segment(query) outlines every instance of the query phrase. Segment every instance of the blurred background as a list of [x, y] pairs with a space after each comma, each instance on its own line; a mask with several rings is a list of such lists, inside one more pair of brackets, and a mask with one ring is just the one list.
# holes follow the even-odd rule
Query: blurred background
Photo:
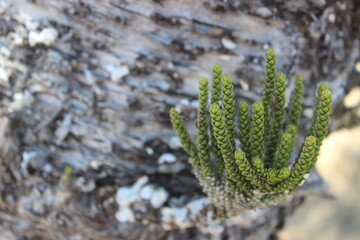
[[[320, 175], [324, 178], [328, 185], [328, 191], [334, 195], [336, 199], [332, 200], [326, 199], [316, 196], [308, 197], [303, 205], [298, 208], [292, 217], [290, 217], [283, 231], [280, 232], [280, 239], [285, 240], [301, 240], [305, 239], [312, 240], [354, 240], [359, 239], [360, 233], [360, 127], [358, 121], [357, 126], [346, 128], [332, 132], [324, 141], [317, 164], [317, 169]], [[344, 105], [360, 116], [360, 87], [356, 87], [344, 98]]]

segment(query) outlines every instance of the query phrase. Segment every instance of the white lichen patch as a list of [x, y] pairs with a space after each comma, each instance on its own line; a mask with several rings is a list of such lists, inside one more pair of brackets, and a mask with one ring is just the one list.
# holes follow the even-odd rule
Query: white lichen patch
[[9, 86], [9, 82], [14, 73], [18, 73], [20, 72], [24, 73], [28, 70], [27, 69], [23, 64], [13, 59], [12, 58], [12, 51], [8, 48], [4, 46], [0, 46], [0, 82], [6, 85], [7, 86]]
[[25, 26], [28, 31], [33, 31], [39, 28], [40, 24], [40, 21], [37, 19], [36, 19], [27, 12], [23, 11], [20, 11], [18, 17], [17, 15], [17, 20]]
[[236, 44], [231, 40], [226, 38], [222, 38], [221, 41], [222, 45], [226, 48], [230, 50], [232, 50], [236, 49]]
[[137, 180], [133, 186], [128, 187], [128, 186], [119, 188], [116, 193], [116, 198], [115, 196], [116, 201], [120, 207], [126, 207], [140, 199], [140, 191], [143, 186], [148, 182], [148, 178], [147, 176], [143, 176]]
[[75, 186], [79, 188], [82, 192], [90, 192], [94, 190], [96, 186], [96, 185], [93, 179], [91, 179], [87, 181], [86, 181], [84, 177], [79, 177], [81, 178], [78, 178], [75, 184]]
[[194, 223], [189, 217], [186, 207], [174, 208], [167, 207], [162, 209], [161, 208], [162, 218], [162, 225], [165, 230], [171, 230], [174, 224], [178, 227], [181, 228], [187, 228], [191, 227], [195, 224]]
[[163, 229], [167, 230], [171, 230], [173, 227], [172, 223], [173, 221], [173, 208], [167, 207], [161, 209], [161, 215], [162, 225]]
[[154, 190], [152, 195], [150, 199], [150, 202], [154, 209], [155, 207], [155, 209], [159, 208], [165, 203], [169, 196], [168, 192], [163, 188], [160, 187]]
[[193, 226], [197, 223], [201, 213], [203, 209], [208, 207], [211, 203], [210, 199], [205, 198], [201, 198], [194, 201], [190, 202], [183, 207], [165, 207], [161, 209], [162, 218], [162, 225], [164, 229], [169, 230], [173, 229], [174, 227], [183, 228], [188, 228]]
[[103, 67], [106, 71], [110, 73], [110, 79], [115, 82], [119, 82], [123, 77], [127, 76], [130, 72], [128, 66], [124, 65], [117, 65], [109, 63], [107, 63], [103, 65]]
[[164, 188], [160, 187], [156, 187], [153, 185], [152, 184], [148, 184], [141, 189], [140, 194], [141, 198], [145, 200], [149, 200], [153, 208], [157, 209], [158, 208], [159, 208], [165, 203], [168, 198], [169, 194], [168, 193]]
[[149, 184], [145, 185], [141, 190], [140, 193], [140, 197], [145, 200], [150, 200], [152, 195], [155, 188], [155, 186], [151, 184]]
[[211, 201], [207, 198], [202, 198], [198, 199], [188, 203], [186, 206], [189, 211], [191, 217], [195, 219], [199, 214], [202, 210], [211, 204]]
[[44, 169], [43, 169], [45, 173], [49, 174], [53, 171], [53, 167], [50, 163], [46, 163], [44, 166]]
[[26, 151], [22, 152], [22, 160], [20, 165], [21, 169], [25, 174], [26, 176], [28, 173], [27, 171], [28, 165], [32, 159], [33, 159], [38, 156], [38, 152], [36, 151]]
[[240, 79], [239, 82], [241, 86], [244, 91], [249, 91], [250, 90], [250, 86], [249, 83], [242, 79]]
[[[143, 176], [136, 181], [134, 185], [121, 187], [118, 189], [116, 194], [115, 199], [119, 206], [119, 211], [117, 212], [115, 217], [121, 222], [130, 222], [134, 221], [134, 215], [133, 211], [137, 211], [146, 212], [146, 202], [144, 201], [149, 201], [152, 207], [155, 209], [162, 207], [169, 197], [169, 193], [165, 189], [161, 187], [157, 187], [152, 184], [147, 184], [148, 180], [149, 180], [147, 176]], [[129, 207], [133, 206], [133, 208]]]
[[158, 164], [170, 163], [174, 163], [177, 160], [175, 155], [170, 153], [164, 153], [159, 157], [158, 162]]
[[269, 8], [263, 7], [259, 7], [258, 9], [257, 7], [256, 14], [265, 18], [268, 18], [272, 16], [272, 12]]
[[8, 111], [11, 112], [21, 111], [24, 107], [31, 105], [31, 104], [33, 101], [34, 100], [32, 95], [31, 94], [28, 90], [23, 91], [25, 92], [19, 92], [14, 94], [13, 99], [13, 101], [9, 104]]
[[13, 32], [10, 32], [8, 36], [10, 37], [11, 41], [13, 46], [21, 46], [25, 44], [25, 40], [26, 40], [28, 36], [28, 32], [27, 32], [26, 28], [20, 25], [15, 28]]
[[137, 180], [133, 186], [120, 187], [117, 191], [116, 194], [115, 199], [119, 206], [119, 210], [116, 212], [115, 217], [119, 222], [133, 222], [135, 221], [135, 217], [133, 212], [130, 208], [130, 204], [134, 203], [140, 199], [140, 191], [143, 186], [148, 182], [148, 178], [147, 176], [143, 176]]
[[122, 208], [121, 208], [116, 212], [115, 217], [118, 221], [122, 223], [127, 222], [135, 222], [135, 217], [133, 211], [128, 207], [124, 207]]
[[58, 33], [56, 29], [52, 28], [45, 28], [41, 31], [30, 31], [28, 38], [29, 44], [32, 47], [36, 46], [34, 45], [42, 44], [46, 46], [50, 46], [51, 45], [56, 41], [58, 37]]
[[309, 119], [311, 119], [313, 115], [314, 112], [313, 109], [309, 108], [305, 108], [303, 111], [304, 116]]
[[153, 155], [154, 153], [154, 152], [153, 148], [149, 147], [146, 147], [145, 149], [148, 155]]

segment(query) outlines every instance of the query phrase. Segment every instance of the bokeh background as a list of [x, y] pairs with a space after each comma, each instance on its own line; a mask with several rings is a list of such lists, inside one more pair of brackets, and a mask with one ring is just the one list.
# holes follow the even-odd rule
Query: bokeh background
[[[307, 198], [304, 204], [297, 209], [292, 217], [290, 217], [284, 229], [280, 234], [280, 239], [285, 240], [353, 240], [360, 239], [360, 139], [360, 126], [354, 122], [355, 126], [348, 128], [341, 129], [332, 133], [325, 139], [317, 164], [317, 169], [320, 175], [325, 179], [328, 184], [328, 191], [333, 194], [336, 199], [332, 200], [321, 198], [317, 196]], [[360, 117], [359, 103], [360, 105], [360, 87], [356, 87], [344, 98], [344, 105]]]

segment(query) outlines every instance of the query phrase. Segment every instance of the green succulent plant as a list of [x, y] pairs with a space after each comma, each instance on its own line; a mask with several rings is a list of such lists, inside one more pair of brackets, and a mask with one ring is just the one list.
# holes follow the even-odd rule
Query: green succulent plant
[[[302, 108], [301, 106], [304, 82], [302, 76], [296, 77], [295, 86], [286, 112], [285, 103], [286, 75], [276, 72], [276, 57], [273, 49], [267, 49], [266, 54], [265, 84], [262, 96], [262, 101], [253, 103], [251, 114], [248, 104], [244, 102], [239, 103], [238, 111], [235, 103], [232, 79], [229, 74], [222, 74], [222, 69], [220, 65], [214, 65], [213, 72], [211, 100], [209, 96], [209, 84], [207, 78], [201, 78], [199, 82], [199, 107], [197, 117], [197, 145], [192, 141], [178, 112], [172, 107], [170, 114], [172, 124], [186, 152], [190, 155], [195, 174], [199, 181], [204, 191], [213, 202], [217, 211], [228, 216], [248, 209], [261, 208], [279, 203], [301, 186], [311, 172], [317, 159], [322, 142], [327, 133], [330, 117], [332, 96], [326, 83], [320, 83], [317, 90], [316, 106], [311, 124], [311, 128], [294, 163], [290, 164], [298, 130]], [[240, 143], [240, 148], [236, 147], [237, 138]], [[238, 112], [238, 124], [236, 122], [236, 112]]]

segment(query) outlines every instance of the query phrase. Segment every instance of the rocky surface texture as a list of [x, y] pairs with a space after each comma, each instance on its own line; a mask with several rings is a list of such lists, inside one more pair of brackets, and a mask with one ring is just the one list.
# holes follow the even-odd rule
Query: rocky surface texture
[[360, 56], [359, 41], [360, 3], [356, 0], [335, 1], [331, 0], [244, 1], [190, 0], [102, 0], [1, 0], [0, 5], [0, 223], [1, 239], [236, 239], [276, 239], [276, 231], [281, 228], [287, 216], [301, 202], [304, 195], [323, 192], [323, 181], [314, 173], [307, 186], [281, 206], [257, 211], [250, 211], [229, 220], [213, 221], [209, 204], [192, 173], [187, 160], [171, 127], [168, 114], [170, 107], [176, 106], [185, 117], [190, 129], [194, 129], [199, 76], [209, 77], [213, 64], [218, 63], [235, 78], [236, 97], [252, 102], [258, 100], [262, 89], [265, 48], [273, 47], [278, 55], [278, 69], [289, 76], [289, 87], [293, 86], [293, 76], [297, 73], [303, 74], [305, 79], [304, 117], [301, 125], [304, 132], [308, 129], [314, 103], [316, 85], [320, 81], [327, 81], [334, 96], [333, 130], [343, 125], [341, 120], [345, 110], [342, 99], [351, 87], [359, 84], [359, 74], [354, 67]]

